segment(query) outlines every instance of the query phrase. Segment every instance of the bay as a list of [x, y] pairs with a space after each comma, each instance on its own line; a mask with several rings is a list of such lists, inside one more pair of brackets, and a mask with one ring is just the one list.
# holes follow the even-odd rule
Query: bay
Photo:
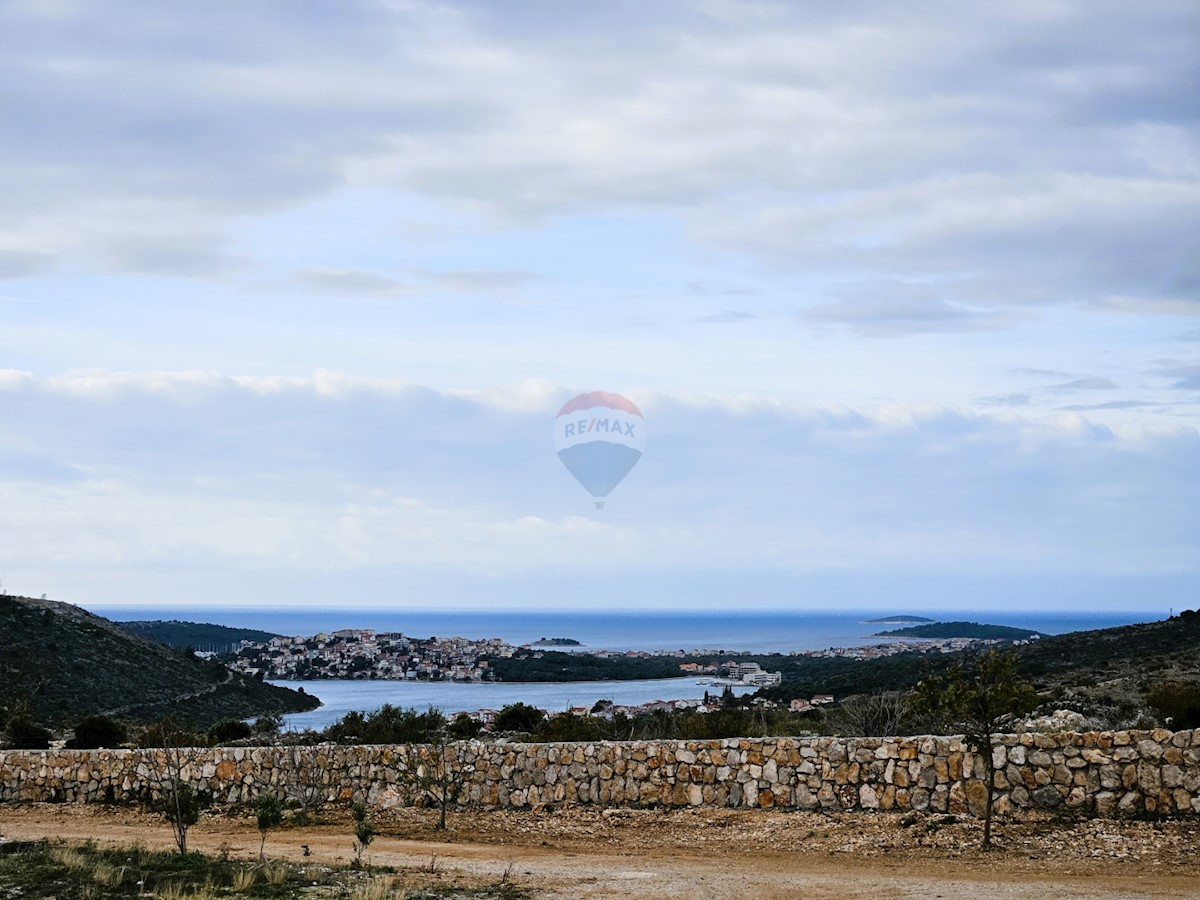
[[[717, 694], [724, 688], [702, 685], [696, 677], [661, 679], [557, 683], [481, 683], [332, 680], [270, 682], [293, 689], [300, 688], [320, 699], [323, 705], [316, 710], [284, 716], [284, 730], [324, 729], [352, 710], [371, 712], [387, 703], [404, 708], [426, 709], [435, 708], [448, 715], [461, 711], [476, 712], [482, 709], [498, 710], [506, 705], [521, 702], [552, 712], [566, 711], [569, 707], [592, 706], [600, 699], [608, 699], [619, 705], [638, 705], [651, 702], [702, 698], [706, 690]], [[739, 696], [755, 689], [738, 687], [733, 690]]]
[[[869, 621], [899, 615], [921, 615], [938, 621], [967, 621], [1024, 627], [1050, 634], [1096, 629], [1166, 618], [1167, 610], [1102, 611], [926, 610], [915, 608], [773, 610], [753, 609], [678, 611], [650, 610], [455, 610], [391, 607], [332, 605], [321, 607], [180, 607], [158, 606], [87, 607], [92, 611], [118, 621], [171, 619], [259, 629], [277, 634], [306, 636], [351, 627], [421, 637], [499, 638], [517, 646], [544, 638], [563, 637], [581, 641], [577, 650], [664, 651], [704, 649], [724, 653], [789, 653], [837, 647], [862, 646], [885, 641], [872, 635], [898, 626]], [[499, 708], [520, 701], [551, 711], [594, 704], [599, 698], [630, 705], [660, 700], [699, 699], [706, 689], [693, 677], [620, 682], [462, 684], [450, 682], [343, 681], [281, 682], [288, 687], [302, 687], [324, 703], [318, 710], [285, 716], [285, 728], [325, 728], [352, 710], [373, 711], [385, 703], [421, 709], [436, 707], [447, 713]]]

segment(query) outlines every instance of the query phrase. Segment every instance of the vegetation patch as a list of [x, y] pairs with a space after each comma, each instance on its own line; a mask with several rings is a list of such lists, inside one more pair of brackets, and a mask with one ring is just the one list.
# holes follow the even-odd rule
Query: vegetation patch
[[488, 885], [412, 884], [421, 873], [404, 873], [402, 878], [389, 871], [317, 865], [304, 866], [275, 861], [252, 864], [222, 856], [154, 851], [141, 847], [100, 849], [97, 845], [41, 841], [0, 844], [0, 896], [42, 899], [76, 897], [91, 900], [153, 896], [175, 900], [203, 900], [226, 897], [265, 898], [302, 898], [349, 897], [364, 900], [398, 900], [499, 898], [503, 900], [519, 900], [529, 894], [506, 879]]

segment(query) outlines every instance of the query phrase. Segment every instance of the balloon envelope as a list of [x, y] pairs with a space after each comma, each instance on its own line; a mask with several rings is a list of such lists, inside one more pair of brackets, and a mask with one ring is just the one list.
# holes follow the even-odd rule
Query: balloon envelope
[[612, 393], [597, 391], [579, 395], [566, 403], [560, 410], [555, 420], [555, 446], [559, 457], [570, 472], [595, 499], [598, 508], [603, 506], [603, 500], [629, 472], [641, 457], [644, 444], [644, 419], [636, 406], [626, 398]]

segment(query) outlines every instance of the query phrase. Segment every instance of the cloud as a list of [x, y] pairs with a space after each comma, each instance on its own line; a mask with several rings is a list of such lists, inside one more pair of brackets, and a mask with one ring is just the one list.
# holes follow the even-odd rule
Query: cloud
[[1110, 401], [1105, 403], [1095, 404], [1077, 404], [1058, 407], [1061, 411], [1089, 411], [1123, 409], [1134, 409], [1157, 405], [1145, 401], [1130, 400], [1126, 401]]
[[415, 269], [413, 274], [442, 289], [457, 292], [482, 292], [486, 293], [507, 292], [521, 287], [537, 280], [538, 276], [528, 272], [505, 270], [458, 270], [434, 271], [423, 269]]
[[413, 286], [373, 272], [343, 269], [318, 268], [301, 271], [288, 278], [289, 283], [311, 292], [338, 296], [351, 295], [385, 297], [411, 295], [417, 291]]
[[1010, 393], [1012, 394], [986, 396], [977, 398], [976, 402], [988, 407], [1006, 406], [1020, 407], [1027, 406], [1031, 403], [1032, 397], [1027, 393]]
[[694, 321], [702, 323], [713, 324], [732, 324], [753, 321], [759, 317], [753, 313], [740, 310], [725, 310], [723, 311], [703, 316], [696, 317]]
[[406, 269], [407, 281], [370, 271], [334, 268], [312, 268], [294, 274], [283, 281], [283, 285], [294, 286], [311, 293], [341, 297], [414, 297], [437, 292], [460, 293], [505, 294], [537, 280], [537, 276], [532, 273], [508, 270], [461, 270], [433, 271], [417, 267]]
[[284, 571], [345, 572], [380, 587], [406, 572], [475, 574], [520, 582], [525, 573], [655, 571], [1003, 571], [1008, 573], [1195, 572], [1200, 505], [1193, 472], [1200, 436], [1194, 428], [1109, 428], [1070, 412], [1047, 418], [976, 415], [939, 407], [826, 408], [755, 397], [637, 393], [648, 426], [647, 454], [600, 515], [554, 456], [549, 423], [572, 390], [539, 382], [483, 392], [446, 392], [408, 383], [324, 373], [296, 378], [165, 372], [71, 374], [47, 379], [14, 372], [0, 377], [0, 407], [16, 427], [0, 435], [0, 495], [7, 513], [0, 525], [0, 564], [48, 576], [55, 566], [133, 578], [145, 570], [256, 574], [255, 579], [285, 578]]
[[[1103, 297], [1093, 301], [1092, 306], [1103, 311], [1127, 314], [1150, 315], [1188, 316], [1200, 315], [1200, 297], [1184, 298], [1167, 298], [1159, 299], [1135, 297]], [[1196, 279], [1190, 286], [1193, 290], [1200, 286], [1200, 279]]]
[[[14, 39], [0, 73], [11, 130], [0, 187], [7, 199], [0, 223], [23, 238], [11, 251], [87, 261], [125, 271], [225, 278], [244, 263], [235, 245], [247, 218], [273, 214], [347, 190], [398, 191], [500, 226], [566, 216], [655, 211], [678, 218], [694, 240], [834, 292], [817, 321], [877, 319], [874, 333], [897, 333], [922, 320], [932, 330], [986, 330], [1012, 324], [996, 308], [1075, 303], [1173, 315], [1192, 311], [1198, 276], [1188, 236], [1200, 225], [1192, 85], [1196, 69], [1190, 10], [1173, 3], [1132, 10], [1067, 0], [1048, 13], [1031, 5], [954, 11], [924, 1], [897, 11], [878, 1], [821, 12], [764, 2], [663, 4], [651, 13], [617, 7], [603, 13], [574, 6], [511, 10], [504, 16], [475, 3], [355, 3], [333, 16], [311, 5], [165, 7], [133, 17], [115, 0], [48, 16], [27, 5], [6, 6], [0, 24]], [[524, 284], [522, 272], [427, 266], [428, 277], [455, 290], [493, 290]], [[936, 280], [940, 295], [914, 311], [900, 283]], [[856, 310], [865, 287], [875, 292], [876, 314]]]
[[1055, 391], [1102, 390], [1109, 390], [1116, 389], [1117, 385], [1110, 379], [1098, 376], [1092, 376], [1077, 379], [1060, 384], [1050, 385], [1048, 389]]
[[876, 287], [880, 296], [860, 298], [810, 306], [800, 312], [800, 318], [815, 325], [828, 326], [842, 326], [861, 334], [873, 337], [891, 337], [922, 333], [961, 333], [996, 330], [1005, 327], [1012, 321], [1011, 317], [949, 303], [936, 295], [937, 291], [925, 287], [910, 285], [883, 284]]
[[51, 267], [51, 260], [46, 254], [23, 252], [11, 252], [0, 250], [0, 280], [23, 278], [45, 272]]
[[1193, 363], [1174, 360], [1163, 361], [1156, 374], [1173, 379], [1172, 387], [1185, 390], [1200, 390], [1200, 363]]

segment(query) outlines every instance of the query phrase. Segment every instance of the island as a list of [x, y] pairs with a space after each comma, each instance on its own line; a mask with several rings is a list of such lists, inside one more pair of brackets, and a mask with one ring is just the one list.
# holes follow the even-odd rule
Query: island
[[891, 637], [937, 639], [958, 638], [980, 640], [1023, 640], [1038, 639], [1048, 636], [1040, 632], [1030, 629], [999, 625], [983, 624], [971, 622], [935, 622], [876, 633], [873, 637]]
[[571, 638], [556, 637], [552, 638], [541, 637], [538, 641], [534, 642], [530, 646], [552, 646], [556, 647], [573, 646], [582, 646], [579, 641]]
[[882, 624], [911, 625], [935, 623], [937, 620], [919, 616], [900, 615], [881, 618], [864, 620], [864, 624]]

